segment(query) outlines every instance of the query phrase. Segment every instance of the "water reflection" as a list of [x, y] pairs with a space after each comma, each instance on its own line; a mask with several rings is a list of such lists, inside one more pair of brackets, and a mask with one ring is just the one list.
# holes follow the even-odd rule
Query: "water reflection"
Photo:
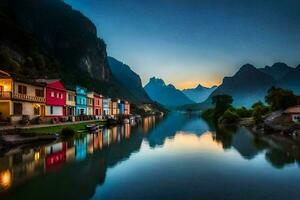
[[[142, 162], [148, 161], [149, 153], [144, 152], [148, 144], [153, 151], [162, 148], [169, 152], [168, 145], [172, 146], [171, 151], [182, 154], [180, 158], [185, 160], [189, 166], [195, 166], [195, 159], [188, 160], [186, 149], [194, 149], [192, 153], [207, 155], [203, 159], [210, 159], [212, 150], [211, 146], [217, 146], [219, 156], [228, 157], [227, 153], [235, 152], [247, 161], [254, 160], [258, 157], [263, 156], [265, 161], [277, 169], [282, 169], [286, 166], [294, 165], [300, 161], [300, 149], [298, 145], [286, 138], [262, 137], [258, 138], [253, 136], [247, 129], [243, 128], [215, 129], [197, 116], [192, 117], [172, 112], [167, 118], [162, 120], [152, 117], [143, 119], [142, 124], [133, 127], [128, 124], [103, 129], [73, 140], [63, 141], [31, 148], [25, 148], [13, 149], [0, 158], [0, 197], [16, 199], [62, 199], [88, 199], [98, 195], [97, 189], [114, 181], [108, 174], [108, 171], [126, 161], [135, 153], [142, 154]], [[190, 171], [183, 169], [181, 179], [188, 179]], [[144, 173], [143, 182], [148, 183], [147, 177]], [[193, 169], [190, 173], [197, 173], [198, 168]], [[163, 176], [161, 176], [161, 184], [165, 184]], [[123, 167], [124, 173], [131, 168]], [[196, 146], [200, 144], [204, 145], [200, 149]], [[122, 187], [129, 189], [129, 184]], [[155, 154], [159, 160], [160, 154]], [[136, 161], [133, 165], [139, 165]], [[143, 192], [149, 192], [149, 188]]]

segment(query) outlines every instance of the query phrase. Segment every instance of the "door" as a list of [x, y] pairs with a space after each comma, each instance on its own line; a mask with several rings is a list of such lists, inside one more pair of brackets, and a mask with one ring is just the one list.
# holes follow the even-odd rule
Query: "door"
[[84, 109], [80, 109], [80, 115], [84, 115]]

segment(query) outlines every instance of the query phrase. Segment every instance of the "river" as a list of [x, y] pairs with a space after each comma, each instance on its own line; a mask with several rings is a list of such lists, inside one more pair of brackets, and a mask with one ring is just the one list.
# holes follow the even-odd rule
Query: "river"
[[295, 200], [300, 198], [300, 147], [286, 139], [262, 138], [256, 138], [245, 128], [235, 128], [224, 130], [216, 130], [199, 117], [176, 113], [172, 113], [163, 119], [152, 117], [144, 118], [141, 124], [132, 126], [128, 124], [111, 128], [105, 128], [96, 133], [66, 141], [22, 147], [1, 153], [0, 158], [0, 199], [70, 199], [74, 200], [79, 199], [198, 199], [242, 200], [249, 199], [260, 199], [267, 200], [286, 199]]

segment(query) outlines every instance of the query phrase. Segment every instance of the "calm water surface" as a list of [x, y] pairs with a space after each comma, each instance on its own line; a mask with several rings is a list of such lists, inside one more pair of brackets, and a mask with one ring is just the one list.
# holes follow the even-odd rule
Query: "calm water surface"
[[5, 152], [0, 155], [0, 199], [124, 199], [244, 199], [276, 199], [300, 199], [300, 147], [287, 139], [265, 138], [254, 138], [251, 133], [244, 128], [221, 130], [215, 130], [200, 118], [187, 116], [182, 114], [173, 113], [161, 121], [152, 117], [144, 119], [142, 124], [134, 126], [126, 125], [102, 130], [94, 134], [89, 134], [84, 137], [68, 141], [32, 147], [24, 147]]

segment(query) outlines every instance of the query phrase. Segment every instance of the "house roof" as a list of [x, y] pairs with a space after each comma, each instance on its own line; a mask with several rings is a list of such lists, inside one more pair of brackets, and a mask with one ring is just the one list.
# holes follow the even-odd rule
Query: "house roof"
[[295, 106], [287, 108], [284, 112], [286, 114], [300, 114], [300, 105], [296, 106]]

